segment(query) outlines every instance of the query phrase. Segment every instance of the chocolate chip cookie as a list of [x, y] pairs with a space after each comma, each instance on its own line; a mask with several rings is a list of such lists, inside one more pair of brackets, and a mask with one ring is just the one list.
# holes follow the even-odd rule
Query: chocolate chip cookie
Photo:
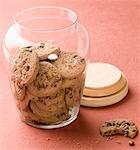
[[63, 79], [62, 82], [62, 88], [68, 88], [72, 86], [79, 85], [81, 81], [80, 82], [79, 78], [76, 78], [72, 79]]
[[121, 134], [130, 138], [134, 138], [137, 134], [138, 130], [134, 123], [132, 121], [125, 119], [114, 119], [116, 120], [111, 120], [107, 121], [103, 124], [102, 124], [100, 128], [100, 132], [102, 136], [108, 136], [116, 134]]
[[66, 104], [68, 108], [73, 107], [75, 106], [78, 101], [80, 101], [81, 97], [81, 88], [78, 86], [70, 86], [72, 87], [65, 88], [65, 98]]
[[57, 61], [52, 62], [56, 67], [57, 65], [57, 67], [61, 74], [63, 78], [72, 79], [77, 77], [81, 75], [85, 69], [86, 65], [86, 64], [85, 60], [75, 53], [71, 52], [61, 52], [59, 56], [59, 59], [55, 60]]
[[15, 54], [15, 56], [13, 60], [11, 68], [12, 72], [12, 79], [14, 78], [19, 81], [21, 85], [29, 85], [35, 78], [38, 72], [39, 66], [39, 59], [33, 47], [28, 48], [26, 47], [21, 49]]
[[12, 89], [14, 93], [15, 98], [20, 101], [22, 101], [23, 100], [25, 96], [25, 90], [26, 92], [25, 87], [25, 85], [21, 85], [19, 81], [18, 80], [14, 80], [13, 78], [12, 83], [13, 86]]
[[65, 103], [64, 98], [64, 91], [63, 90], [59, 91], [56, 95], [52, 96], [44, 97], [38, 97], [38, 100], [36, 101], [30, 101], [30, 108], [35, 116], [37, 116], [39, 120], [43, 123], [49, 124], [54, 123], [55, 123], [65, 120], [69, 118], [68, 110]]
[[33, 47], [35, 46], [30, 46], [22, 48], [15, 54], [12, 64], [11, 72], [12, 74], [11, 78], [16, 100], [15, 100], [23, 121], [27, 123], [39, 125], [58, 124], [71, 118], [77, 113], [80, 103], [81, 95], [83, 87], [84, 78], [83, 77], [86, 64], [85, 60], [75, 53], [71, 52], [61, 52], [59, 48], [49, 43], [44, 42], [39, 44], [39, 46]]
[[57, 54], [58, 56], [60, 52], [60, 48], [57, 47], [47, 42], [43, 42], [45, 43], [40, 43], [38, 47], [37, 45], [36, 52], [37, 53], [40, 60], [47, 60], [48, 59], [48, 55], [54, 53], [52, 54]]
[[54, 94], [55, 93], [60, 89], [62, 82], [62, 78], [58, 70], [55, 66], [48, 62], [44, 61], [42, 61], [41, 63], [40, 61], [39, 67], [39, 71], [35, 79], [27, 88], [32, 95], [39, 97], [49, 96]]

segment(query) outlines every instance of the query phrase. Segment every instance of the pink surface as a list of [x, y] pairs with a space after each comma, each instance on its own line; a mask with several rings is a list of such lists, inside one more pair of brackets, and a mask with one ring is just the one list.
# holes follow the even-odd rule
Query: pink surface
[[[51, 1], [29, 0], [0, 0], [0, 38], [1, 42], [7, 29], [12, 23], [12, 18], [16, 12], [24, 8], [33, 6], [44, 5], [55, 5], [68, 7], [76, 11], [79, 17], [79, 22], [83, 24], [88, 30], [90, 34], [91, 44], [90, 48], [92, 52], [91, 59], [94, 61], [103, 61], [115, 64], [117, 66], [123, 71], [127, 78], [129, 83], [129, 95], [121, 102], [112, 106], [103, 108], [87, 108], [81, 107], [79, 118], [75, 122], [68, 126], [60, 129], [50, 130], [42, 130], [31, 127], [21, 122], [18, 116], [18, 114], [12, 98], [10, 89], [8, 84], [8, 80], [3, 66], [0, 67], [0, 150], [67, 150], [132, 150], [140, 150], [140, 136], [137, 136], [134, 140], [136, 144], [133, 148], [128, 145], [129, 138], [118, 136], [114, 137], [113, 139], [108, 141], [104, 138], [100, 136], [98, 128], [101, 123], [108, 119], [115, 118], [128, 118], [133, 120], [137, 125], [140, 130], [140, 64], [140, 45], [139, 41], [140, 25], [140, 15], [139, 17], [140, 4], [138, 1], [130, 0], [76, 0], [67, 1], [63, 0], [58, 1], [56, 0]], [[0, 62], [2, 65], [2, 54], [0, 54]], [[117, 141], [122, 143], [120, 144], [116, 143]], [[95, 142], [99, 140], [99, 143]]]

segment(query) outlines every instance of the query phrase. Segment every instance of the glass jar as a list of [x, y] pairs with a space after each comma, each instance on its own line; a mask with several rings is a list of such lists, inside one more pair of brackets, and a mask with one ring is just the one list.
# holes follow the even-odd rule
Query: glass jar
[[[5, 59], [6, 68], [8, 68], [8, 72], [10, 80], [11, 89], [14, 96], [14, 99], [19, 110], [22, 121], [34, 127], [48, 129], [53, 128], [57, 128], [65, 126], [69, 124], [75, 120], [78, 115], [84, 82], [85, 74], [85, 66], [81, 73], [76, 76], [72, 76], [72, 70], [75, 75], [76, 73], [77, 61], [73, 60], [68, 60], [68, 62], [75, 64], [74, 70], [70, 69], [67, 75], [72, 77], [68, 78], [65, 75], [61, 77], [61, 85], [59, 89], [55, 90], [55, 85], [53, 90], [51, 91], [51, 88], [48, 88], [47, 93], [52, 92], [54, 94], [48, 95], [37, 95], [38, 91], [32, 93], [29, 87], [35, 82], [36, 82], [38, 74], [36, 73], [37, 67], [35, 68], [34, 73], [29, 72], [31, 76], [36, 76], [36, 80], [35, 78], [27, 85], [23, 83], [21, 85], [21, 75], [18, 80], [13, 78], [11, 71], [11, 66], [13, 66], [13, 62], [16, 58], [15, 65], [17, 65], [16, 62], [18, 60], [22, 61], [20, 55], [16, 60], [19, 51], [25, 51], [22, 49], [28, 49], [31, 53], [30, 49], [44, 48], [47, 44], [50, 49], [56, 47], [57, 45], [57, 49], [61, 50], [61, 54], [64, 54], [63, 60], [61, 63], [61, 69], [56, 65], [55, 67], [58, 71], [56, 76], [58, 77], [59, 69], [62, 72], [66, 70], [66, 64], [67, 54], [73, 55], [72, 59], [77, 57], [83, 61], [82, 57], [88, 62], [89, 48], [89, 39], [87, 31], [82, 25], [77, 22], [77, 15], [71, 10], [66, 8], [53, 6], [39, 6], [41, 7], [30, 8], [22, 11], [17, 14], [14, 19], [14, 23], [8, 30], [3, 41], [3, 48]], [[52, 59], [58, 59], [58, 55], [51, 55]], [[46, 63], [53, 66], [53, 60]], [[39, 59], [38, 63], [43, 66], [42, 60]], [[34, 59], [27, 63], [32, 63], [33, 66]], [[49, 68], [44, 74], [50, 72], [51, 72]], [[21, 72], [21, 68], [18, 65], [18, 69], [20, 68], [20, 74]], [[45, 79], [43, 80], [47, 80], [48, 75]], [[63, 103], [65, 103], [65, 109]], [[39, 69], [41, 68], [39, 65]]]

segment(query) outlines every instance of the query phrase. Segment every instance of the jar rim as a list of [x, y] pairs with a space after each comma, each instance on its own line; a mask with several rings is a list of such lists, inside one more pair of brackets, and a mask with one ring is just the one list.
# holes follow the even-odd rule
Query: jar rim
[[[70, 28], [76, 24], [78, 19], [77, 14], [72, 10], [68, 8], [57, 6], [49, 6], [48, 5], [44, 6], [31, 7], [24, 9], [16, 13], [15, 17], [14, 18], [14, 22], [16, 26], [22, 29], [27, 30], [31, 32], [54, 32], [66, 30]], [[29, 12], [33, 10], [37, 10], [38, 9], [54, 9], [62, 11], [66, 11], [68, 13], [72, 16], [73, 16], [73, 20], [71, 20], [72, 22], [68, 25], [64, 27], [60, 27], [55, 29], [47, 29], [43, 30], [37, 29], [33, 29], [29, 27], [27, 27], [23, 25], [22, 25], [20, 21], [18, 21], [18, 17], [19, 17], [25, 13]]]

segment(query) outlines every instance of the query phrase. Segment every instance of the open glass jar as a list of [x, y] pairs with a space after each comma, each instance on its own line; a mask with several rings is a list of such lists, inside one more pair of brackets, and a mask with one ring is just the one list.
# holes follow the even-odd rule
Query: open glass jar
[[32, 126], [39, 128], [49, 129], [52, 128], [58, 128], [69, 124], [74, 121], [77, 117], [79, 110], [80, 105], [80, 101], [82, 94], [84, 82], [85, 74], [86, 63], [88, 59], [89, 51], [89, 39], [88, 34], [86, 30], [82, 25], [77, 22], [77, 15], [72, 11], [68, 9], [60, 7], [50, 6], [39, 6], [41, 7], [30, 8], [22, 11], [17, 14], [14, 19], [14, 24], [8, 30], [5, 36], [3, 43], [3, 49], [9, 76], [10, 78], [10, 83], [15, 102], [19, 110], [22, 121], [23, 121]]

